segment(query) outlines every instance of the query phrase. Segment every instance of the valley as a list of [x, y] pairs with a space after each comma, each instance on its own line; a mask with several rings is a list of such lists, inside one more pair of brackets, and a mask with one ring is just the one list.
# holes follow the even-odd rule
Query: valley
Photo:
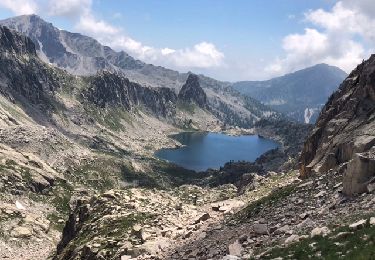
[[[240, 94], [242, 86], [192, 73], [182, 73], [136, 60], [123, 51], [117, 52], [90, 37], [61, 30], [36, 15], [23, 15], [0, 21], [0, 203], [0, 259], [121, 259], [331, 259], [370, 259], [374, 258], [375, 228], [375, 126], [375, 55], [364, 61], [347, 76], [343, 71], [324, 65], [316, 65], [327, 73], [331, 83], [325, 94], [307, 102], [302, 96], [309, 97], [310, 93], [299, 93], [302, 104], [321, 111], [314, 125], [302, 123], [299, 103], [297, 108], [279, 109], [260, 96], [275, 98], [267, 92], [278, 88], [274, 86], [258, 86], [259, 82], [252, 83], [257, 96]], [[227, 152], [216, 167], [197, 167], [196, 162], [188, 161], [185, 166], [167, 162], [154, 154], [163, 149], [180, 149], [185, 143], [172, 135], [185, 135], [187, 139], [202, 138], [196, 134], [204, 132], [211, 144], [208, 148], [198, 147], [198, 156], [218, 159], [213, 150], [219, 153]], [[223, 139], [238, 146], [221, 147]], [[243, 138], [248, 141], [235, 143], [234, 138]], [[327, 103], [317, 107], [325, 98]], [[229, 158], [237, 153], [236, 159]]]

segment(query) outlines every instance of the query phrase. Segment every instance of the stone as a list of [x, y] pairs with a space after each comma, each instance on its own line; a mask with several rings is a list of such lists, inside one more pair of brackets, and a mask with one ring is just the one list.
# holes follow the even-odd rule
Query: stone
[[220, 207], [220, 205], [218, 204], [212, 204], [211, 207], [212, 210], [215, 211], [219, 211]]
[[144, 235], [143, 233], [143, 229], [141, 225], [140, 225], [137, 224], [133, 226], [131, 234], [132, 233], [136, 238], [137, 236], [137, 238], [142, 240]]
[[15, 204], [17, 209], [22, 210], [26, 210], [26, 208], [18, 201], [17, 200]]
[[150, 239], [151, 235], [147, 233], [142, 230], [141, 235], [141, 240], [143, 243], [149, 239]]
[[330, 232], [330, 230], [326, 227], [317, 227], [313, 229], [310, 234], [311, 237], [319, 236], [323, 236], [323, 237], [327, 236]]
[[175, 209], [180, 211], [181, 210], [183, 209], [182, 204], [183, 203], [178, 203], [177, 205], [176, 203]]
[[343, 193], [350, 196], [361, 193], [369, 191], [367, 187], [369, 180], [375, 176], [375, 157], [369, 153], [356, 153], [353, 158], [349, 163], [347, 169], [344, 173], [343, 178]]
[[338, 234], [332, 237], [332, 239], [344, 239], [348, 237], [354, 233], [350, 232], [339, 232]]
[[314, 196], [316, 198], [323, 197], [327, 192], [323, 190], [324, 191], [321, 191]]
[[228, 249], [229, 255], [237, 256], [241, 256], [242, 252], [243, 252], [243, 248], [241, 244], [237, 239], [236, 241], [228, 246]]
[[231, 255], [227, 255], [223, 257], [222, 260], [239, 260], [242, 259], [237, 256]]
[[206, 238], [207, 234], [206, 232], [201, 232], [197, 235], [196, 240], [202, 240]]
[[94, 243], [92, 246], [95, 248], [98, 248], [102, 245], [99, 243]]
[[32, 231], [29, 229], [25, 227], [16, 227], [12, 230], [11, 235], [12, 236], [18, 238], [28, 238], [32, 236]]
[[183, 237], [186, 239], [187, 238], [192, 237], [190, 236], [194, 233], [191, 231], [189, 231], [185, 233]]
[[371, 182], [367, 184], [367, 191], [370, 193], [374, 193], [375, 189], [375, 182]]
[[285, 225], [279, 228], [275, 231], [275, 234], [288, 234], [292, 233], [289, 225]]
[[358, 230], [363, 228], [366, 224], [367, 220], [363, 219], [362, 219], [358, 221], [349, 225], [349, 228], [352, 230]]
[[207, 213], [204, 213], [202, 214], [196, 218], [195, 219], [193, 223], [193, 224], [197, 224], [204, 221], [208, 220], [210, 217], [211, 216]]
[[220, 206], [219, 209], [220, 212], [225, 212], [223, 213], [228, 212], [232, 209], [230, 206], [229, 206]]
[[116, 192], [115, 194], [114, 190], [110, 190], [102, 194], [102, 196], [107, 198], [114, 199], [116, 198]]
[[246, 240], [247, 242], [248, 236], [245, 234], [244, 234], [240, 236], [238, 240], [241, 244], [245, 242]]
[[375, 217], [371, 217], [369, 221], [369, 224], [372, 225], [370, 226], [375, 225]]
[[309, 212], [304, 212], [306, 213], [303, 213], [299, 215], [300, 219], [304, 220], [309, 216]]
[[290, 236], [285, 240], [285, 244], [288, 245], [299, 241], [300, 240], [300, 236], [294, 234]]
[[254, 232], [259, 235], [267, 235], [268, 233], [268, 228], [267, 224], [254, 224], [253, 229]]
[[130, 255], [122, 255], [121, 258], [121, 260], [131, 260], [132, 258], [132, 256]]

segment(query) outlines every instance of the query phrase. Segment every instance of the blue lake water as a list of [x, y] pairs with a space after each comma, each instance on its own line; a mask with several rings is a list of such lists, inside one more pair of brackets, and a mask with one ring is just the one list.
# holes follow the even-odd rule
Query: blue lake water
[[200, 132], [185, 132], [173, 136], [173, 138], [177, 140], [185, 146], [173, 149], [164, 149], [158, 150], [155, 154], [156, 157], [172, 162], [187, 169], [198, 171], [204, 171], [209, 168], [218, 169], [226, 163], [232, 160], [235, 161], [253, 161], [265, 152], [278, 147], [277, 143], [271, 140], [254, 135], [230, 136], [224, 134]]

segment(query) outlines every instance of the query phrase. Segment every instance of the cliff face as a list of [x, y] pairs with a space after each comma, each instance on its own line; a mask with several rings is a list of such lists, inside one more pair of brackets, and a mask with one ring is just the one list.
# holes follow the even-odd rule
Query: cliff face
[[18, 54], [27, 54], [36, 55], [35, 46], [34, 44], [29, 38], [17, 33], [12, 31], [4, 26], [0, 26], [0, 48], [2, 53], [5, 52], [10, 52]]
[[158, 116], [166, 117], [174, 115], [175, 111], [175, 104], [178, 96], [171, 89], [165, 88], [151, 88], [143, 87], [137, 83], [131, 82], [128, 79], [112, 73], [104, 71], [89, 79], [89, 88], [82, 93], [82, 97], [102, 108], [109, 106], [111, 107], [120, 106], [124, 107], [128, 111], [132, 110], [135, 106], [142, 106], [154, 114]]
[[[31, 103], [41, 105], [45, 107], [49, 105], [49, 97], [58, 86], [55, 75], [49, 71], [48, 67], [41, 63], [37, 57], [34, 43], [29, 38], [22, 35], [5, 27], [0, 26], [0, 75], [1, 81], [0, 90], [2, 94], [12, 100], [17, 99], [16, 95], [24, 98]], [[26, 102], [21, 100], [24, 104]]]
[[200, 107], [203, 108], [207, 108], [207, 97], [203, 89], [201, 88], [198, 76], [193, 74], [190, 74], [187, 79], [185, 84], [182, 87], [178, 95], [178, 99], [183, 102], [190, 103], [194, 103]]
[[302, 177], [306, 177], [315, 172], [320, 173], [324, 173], [332, 169], [341, 170], [344, 175], [344, 192], [348, 194], [352, 194], [366, 191], [366, 187], [375, 175], [374, 161], [375, 129], [375, 55], [372, 55], [369, 60], [365, 61], [356, 68], [341, 85], [338, 91], [333, 94], [323, 109], [312, 132], [306, 141], [300, 159], [300, 172]]

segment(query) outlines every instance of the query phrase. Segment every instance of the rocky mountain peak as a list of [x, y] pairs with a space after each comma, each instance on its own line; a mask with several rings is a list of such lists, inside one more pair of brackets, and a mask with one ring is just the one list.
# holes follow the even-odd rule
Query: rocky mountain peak
[[34, 44], [29, 38], [22, 35], [11, 30], [4, 26], [0, 26], [0, 46], [1, 52], [9, 52], [17, 54], [22, 54], [20, 55], [27, 54], [36, 55], [35, 46]]
[[178, 95], [178, 99], [184, 102], [197, 104], [199, 107], [203, 108], [207, 107], [207, 98], [206, 94], [200, 85], [199, 78], [197, 75], [193, 74], [189, 74], [185, 84], [182, 87]]
[[324, 107], [312, 132], [306, 141], [300, 159], [301, 164], [300, 171], [302, 177], [306, 177], [314, 173], [326, 173], [332, 170], [341, 171], [344, 176], [343, 183], [345, 193], [349, 195], [366, 191], [370, 181], [375, 175], [375, 151], [374, 147], [375, 143], [375, 55], [372, 55], [369, 59], [358, 66], [344, 81], [338, 90], [330, 98]]

